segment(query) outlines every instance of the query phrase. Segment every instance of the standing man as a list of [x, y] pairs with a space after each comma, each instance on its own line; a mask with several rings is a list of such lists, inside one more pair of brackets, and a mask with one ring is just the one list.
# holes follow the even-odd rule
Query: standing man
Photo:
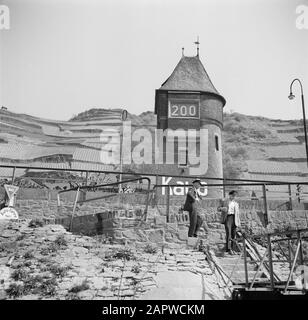
[[235, 254], [234, 250], [235, 246], [236, 230], [237, 227], [240, 227], [240, 220], [239, 205], [236, 200], [237, 192], [233, 190], [229, 192], [229, 200], [222, 199], [217, 211], [222, 212], [222, 222], [225, 226], [226, 236], [226, 252], [231, 255]]
[[202, 220], [201, 213], [201, 206], [200, 202], [202, 198], [201, 197], [199, 189], [200, 189], [201, 184], [201, 180], [200, 179], [196, 179], [192, 181], [193, 187], [189, 189], [184, 206], [184, 210], [189, 212], [190, 224], [188, 233], [188, 237], [197, 237], [197, 233], [199, 230], [203, 222]]

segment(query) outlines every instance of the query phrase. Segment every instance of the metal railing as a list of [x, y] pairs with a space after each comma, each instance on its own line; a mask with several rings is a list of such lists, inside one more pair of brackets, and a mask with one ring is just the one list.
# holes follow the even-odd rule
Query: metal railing
[[[230, 184], [226, 183], [220, 184], [207, 184], [203, 187], [212, 188], [219, 188], [221, 192], [223, 187], [231, 187], [236, 190], [242, 187], [260, 187], [262, 191], [262, 195], [258, 199], [262, 200], [263, 204], [264, 212], [263, 212], [265, 224], [266, 226], [268, 223], [268, 191], [267, 186], [288, 185], [288, 190], [290, 190], [292, 185], [298, 185], [298, 182], [289, 183], [291, 182], [285, 183], [279, 183], [275, 182], [267, 183], [261, 183], [251, 182], [249, 183], [236, 183]], [[170, 216], [170, 200], [171, 194], [170, 189], [175, 187], [178, 188], [188, 188], [193, 186], [190, 184], [185, 185], [173, 184], [163, 185], [165, 184], [155, 184], [152, 191], [158, 199], [158, 188], [166, 188], [166, 212], [167, 222], [169, 222]], [[293, 201], [292, 194], [288, 192], [287, 194], [288, 200], [286, 203], [288, 203], [288, 210], [292, 210], [293, 205]], [[302, 182], [301, 185], [308, 185], [308, 182]], [[205, 198], [208, 199], [208, 197]], [[251, 199], [251, 197], [248, 198]], [[218, 198], [213, 198], [216, 199]]]
[[[0, 163], [0, 168], [10, 168], [13, 170], [12, 175], [12, 181], [15, 177], [15, 173], [16, 169], [40, 170], [55, 171], [73, 172], [84, 173], [88, 174], [91, 173], [99, 173], [119, 175], [121, 174], [125, 175], [125, 174], [142, 176], [155, 177], [162, 177], [171, 176], [175, 178], [189, 179], [191, 180], [197, 178], [207, 180], [222, 181], [251, 182], [277, 184], [282, 184], [286, 185], [291, 184], [298, 184], [298, 182], [286, 182], [271, 180], [246, 179], [234, 178], [207, 177], [204, 175], [171, 175], [167, 173], [158, 173], [136, 172], [117, 171], [103, 170], [92, 170], [84, 169], [62, 168], [53, 168], [41, 166], [38, 167], [34, 166], [5, 165], [4, 165]], [[299, 184], [304, 184], [303, 182]]]
[[[73, 188], [65, 190], [62, 190], [57, 193], [57, 203], [59, 207], [61, 206], [61, 202], [60, 195], [61, 194], [73, 191], [76, 191], [76, 193], [72, 212], [69, 227], [69, 231], [71, 231], [73, 226], [73, 221], [77, 205], [77, 204], [104, 199], [108, 197], [117, 196], [121, 195], [121, 192], [119, 195], [119, 193], [92, 198], [88, 199], [78, 200], [79, 198], [80, 191], [83, 190], [93, 189], [93, 186], [78, 186]], [[143, 177], [139, 178], [127, 180], [111, 183], [104, 184], [98, 185], [96, 185], [95, 188], [99, 188], [112, 186], [124, 184], [126, 183], [139, 181], [146, 180], [148, 183], [146, 195], [146, 199], [145, 208], [143, 215], [144, 216], [144, 220], [146, 220], [149, 202], [149, 196], [150, 192], [151, 180], [147, 177]]]
[[[262, 282], [263, 287], [269, 287], [272, 291], [276, 289], [282, 291], [285, 295], [290, 288], [290, 284], [296, 264], [303, 266], [308, 260], [308, 258], [304, 258], [303, 251], [303, 241], [308, 240], [308, 236], [303, 236], [303, 233], [308, 233], [308, 228], [304, 228], [306, 229], [291, 230], [280, 232], [269, 233], [264, 235], [252, 236], [247, 236], [243, 233], [239, 235], [242, 241], [244, 254], [245, 284], [244, 283], [245, 290], [252, 290], [256, 283], [257, 275], [263, 267], [268, 271], [270, 283]], [[253, 259], [249, 261], [247, 249], [247, 242], [250, 246], [254, 244], [253, 240], [264, 238], [266, 239], [266, 249], [263, 255], [261, 256], [256, 247], [254, 251], [258, 254], [258, 259]], [[288, 241], [288, 249], [289, 255], [284, 252], [283, 255], [284, 259], [273, 259], [273, 253], [272, 244], [281, 242], [282, 241]], [[282, 281], [276, 273], [274, 269], [276, 263], [287, 263], [289, 266], [289, 271], [287, 281]], [[257, 264], [257, 268], [251, 282], [249, 282], [248, 273], [248, 264], [250, 263]], [[306, 293], [307, 288], [306, 287], [305, 277], [303, 275], [301, 292]], [[296, 239], [296, 248], [295, 253], [291, 248], [291, 241]], [[277, 237], [284, 236], [284, 238], [273, 239], [273, 237]], [[300, 290], [300, 289], [292, 287], [293, 290]], [[295, 233], [297, 237], [292, 237]], [[291, 237], [285, 237], [287, 234]], [[281, 245], [279, 249], [283, 250]], [[291, 252], [293, 252], [293, 258], [291, 253]]]

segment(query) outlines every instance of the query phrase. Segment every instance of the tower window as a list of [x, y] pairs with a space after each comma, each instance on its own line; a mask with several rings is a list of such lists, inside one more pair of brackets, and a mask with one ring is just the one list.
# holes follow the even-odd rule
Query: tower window
[[184, 166], [185, 168], [188, 164], [188, 151], [187, 146], [185, 147], [180, 147], [178, 150], [178, 164], [180, 167]]
[[215, 147], [216, 151], [219, 151], [219, 138], [216, 134], [215, 136]]

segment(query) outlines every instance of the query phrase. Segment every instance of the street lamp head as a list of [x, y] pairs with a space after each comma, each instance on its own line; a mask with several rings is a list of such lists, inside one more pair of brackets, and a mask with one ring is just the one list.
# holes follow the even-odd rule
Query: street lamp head
[[291, 101], [292, 100], [296, 97], [295, 96], [291, 91], [290, 94], [288, 97]]

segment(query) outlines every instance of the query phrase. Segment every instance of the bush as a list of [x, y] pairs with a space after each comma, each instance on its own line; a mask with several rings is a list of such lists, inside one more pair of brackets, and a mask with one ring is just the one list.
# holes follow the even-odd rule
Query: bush
[[136, 258], [134, 254], [131, 249], [127, 248], [121, 248], [119, 249], [113, 253], [113, 257], [116, 259], [121, 259], [128, 260], [135, 260]]
[[12, 283], [11, 283], [6, 291], [6, 292], [10, 297], [14, 297], [15, 298], [20, 296], [24, 294], [24, 286], [20, 284]]
[[230, 157], [238, 159], [240, 158], [245, 159], [247, 159], [248, 155], [247, 152], [247, 148], [243, 147], [230, 147], [226, 149], [224, 153], [226, 154], [224, 155], [230, 155]]
[[44, 223], [42, 219], [36, 218], [34, 219], [33, 219], [30, 221], [28, 226], [33, 228], [42, 227], [44, 226]]
[[47, 295], [54, 295], [56, 291], [57, 282], [53, 277], [52, 279], [48, 279], [43, 282], [40, 286], [39, 289], [40, 289], [42, 294]]
[[49, 267], [49, 271], [53, 274], [58, 277], [64, 277], [67, 273], [68, 268], [67, 267], [63, 267], [55, 264]]
[[43, 281], [43, 277], [39, 275], [35, 275], [37, 276], [31, 276], [25, 279], [24, 282], [24, 292], [27, 293], [33, 291], [31, 292], [35, 291], [38, 292], [39, 288]]
[[61, 234], [61, 236], [60, 234], [54, 242], [58, 247], [65, 246], [67, 246], [67, 240], [65, 238], [64, 234]]
[[237, 179], [241, 177], [241, 174], [247, 170], [247, 165], [245, 161], [241, 160], [235, 160], [228, 154], [226, 154], [223, 159], [223, 170], [224, 178], [235, 179]]

